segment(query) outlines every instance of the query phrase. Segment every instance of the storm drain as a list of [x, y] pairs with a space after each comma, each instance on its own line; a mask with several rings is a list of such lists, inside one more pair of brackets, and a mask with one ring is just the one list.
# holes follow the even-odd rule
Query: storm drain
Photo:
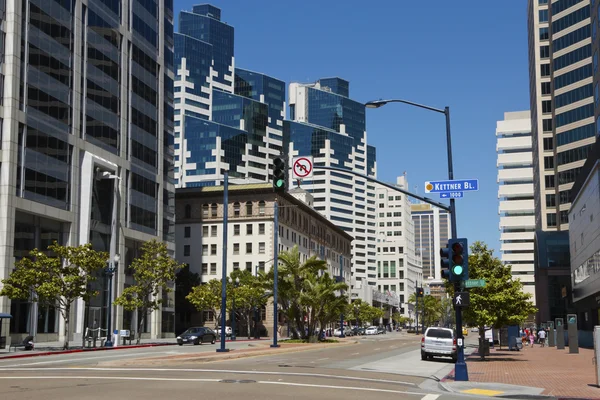
[[218, 382], [223, 383], [232, 383], [237, 384], [252, 383], [256, 383], [256, 381], [254, 380], [236, 380], [224, 379], [226, 380], [221, 380]]

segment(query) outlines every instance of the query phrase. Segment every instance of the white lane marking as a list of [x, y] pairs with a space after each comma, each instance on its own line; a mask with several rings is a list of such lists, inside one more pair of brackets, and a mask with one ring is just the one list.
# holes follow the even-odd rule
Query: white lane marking
[[222, 379], [194, 378], [161, 378], [139, 377], [125, 377], [119, 376], [115, 377], [89, 376], [25, 376], [9, 377], [1, 376], [0, 379], [23, 379], [27, 380], [34, 379], [61, 379], [65, 380], [70, 379], [89, 379], [116, 380], [131, 380], [154, 381], [186, 381], [209, 382], [218, 382]]
[[432, 394], [428, 394], [424, 396], [421, 400], [435, 400], [440, 396], [438, 395]]
[[113, 372], [117, 371], [134, 372], [186, 372], [195, 373], [199, 372], [214, 373], [224, 373], [258, 375], [271, 375], [312, 377], [335, 378], [347, 380], [367, 381], [372, 382], [400, 384], [404, 385], [417, 386], [417, 384], [410, 382], [392, 380], [369, 378], [365, 378], [324, 374], [301, 373], [293, 372], [265, 371], [232, 370], [218, 369], [204, 369], [152, 368], [114, 368], [92, 367], [59, 367], [37, 368], [12, 368], [10, 369], [2, 367], [0, 371], [76, 371], [80, 370], [91, 371], [102, 371]]
[[393, 349], [397, 347], [398, 346], [390, 346], [388, 347]]
[[400, 394], [419, 395], [426, 395], [426, 393], [418, 392], [400, 391], [385, 389], [381, 389], [358, 387], [337, 386], [331, 385], [319, 385], [315, 384], [293, 383], [284, 382], [266, 381], [260, 381], [257, 383], [264, 384], [284, 385], [291, 386], [310, 387], [321, 388], [338, 389], [351, 390], [362, 391], [379, 392]]
[[353, 353], [350, 355], [358, 355], [361, 353]]
[[319, 359], [315, 360], [317, 361], [322, 361], [330, 359], [328, 358], [321, 358]]
[[[162, 378], [140, 377], [132, 377], [114, 376], [110, 377], [92, 376], [34, 376], [36, 377], [27, 376], [9, 377], [1, 376], [0, 379], [21, 379], [28, 380], [37, 379], [41, 380], [46, 379], [59, 380], [76, 380], [80, 379], [87, 380], [96, 380], [149, 381], [178, 381], [201, 382], [218, 382], [222, 379], [190, 378]], [[418, 392], [400, 391], [385, 389], [381, 389], [358, 387], [354, 387], [327, 385], [308, 384], [285, 382], [263, 381], [257, 381], [258, 384], [271, 384], [291, 386], [308, 387], [332, 389], [337, 389], [361, 391], [377, 392], [414, 395], [427, 395], [426, 393]]]
[[7, 368], [20, 367], [32, 365], [40, 365], [49, 364], [64, 363], [84, 361], [91, 360], [95, 360], [115, 358], [133, 357], [137, 356], [150, 355], [154, 355], [163, 354], [166, 352], [145, 352], [143, 353], [125, 354], [109, 356], [103, 356], [67, 359], [46, 361], [30, 363], [25, 363], [9, 365], [0, 365], [0, 368]]
[[380, 348], [375, 348], [374, 351], [376, 351], [380, 350]]

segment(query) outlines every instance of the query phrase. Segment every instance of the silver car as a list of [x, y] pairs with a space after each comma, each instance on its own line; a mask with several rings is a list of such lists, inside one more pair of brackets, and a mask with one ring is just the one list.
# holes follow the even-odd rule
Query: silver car
[[450, 357], [452, 358], [453, 362], [456, 362], [457, 356], [457, 342], [453, 330], [448, 328], [434, 327], [429, 327], [422, 338], [421, 343], [421, 359], [424, 360], [431, 359], [435, 356]]

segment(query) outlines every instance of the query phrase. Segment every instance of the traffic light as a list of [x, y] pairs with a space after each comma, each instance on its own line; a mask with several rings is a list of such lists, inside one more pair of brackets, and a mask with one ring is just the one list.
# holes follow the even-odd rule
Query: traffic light
[[441, 263], [440, 268], [441, 266], [441, 275], [442, 279], [450, 280], [450, 263], [451, 253], [450, 255], [451, 250], [448, 244], [446, 244], [446, 247], [440, 249]]
[[273, 160], [273, 185], [274, 191], [279, 192], [285, 192], [287, 188], [286, 177], [286, 165], [283, 159], [278, 157]]
[[421, 287], [417, 287], [416, 289], [416, 293], [417, 297], [423, 297], [424, 295], [424, 289]]
[[468, 246], [467, 239], [463, 238], [458, 239], [453, 239], [449, 240], [450, 256], [450, 281], [463, 281], [468, 279]]

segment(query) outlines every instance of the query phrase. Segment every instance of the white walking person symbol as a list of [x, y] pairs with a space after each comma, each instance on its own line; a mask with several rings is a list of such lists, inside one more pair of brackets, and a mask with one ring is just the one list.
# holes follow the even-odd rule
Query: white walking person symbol
[[457, 295], [457, 296], [455, 301], [457, 305], [462, 304], [462, 297], [461, 295]]

